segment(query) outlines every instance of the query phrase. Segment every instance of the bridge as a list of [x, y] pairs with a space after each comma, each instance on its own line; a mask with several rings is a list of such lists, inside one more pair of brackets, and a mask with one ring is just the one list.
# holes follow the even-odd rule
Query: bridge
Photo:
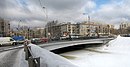
[[[61, 67], [66, 66], [71, 67], [69, 66], [73, 67], [77, 67], [76, 66], [70, 63], [65, 59], [59, 56], [54, 54], [55, 53], [48, 52], [51, 51], [67, 47], [75, 46], [79, 45], [88, 44], [102, 44], [108, 42], [108, 41], [113, 39], [110, 38], [105, 38], [101, 39], [95, 39], [83, 40], [69, 41], [65, 42], [61, 42], [49, 43], [43, 44], [37, 46], [34, 45], [35, 46], [31, 45], [32, 53], [33, 54], [35, 55], [33, 56], [40, 57], [40, 63], [41, 65], [39, 66], [44, 67], [42, 66], [48, 67]], [[0, 57], [1, 55], [0, 60], [1, 60], [0, 64], [0, 67], [28, 67], [28, 64], [26, 60], [25, 59], [25, 54], [23, 48], [25, 46], [16, 46], [18, 47], [7, 48], [0, 50]], [[53, 65], [51, 66], [51, 64], [55, 64]], [[58, 63], [55, 62], [59, 61], [58, 62]], [[46, 49], [48, 50], [43, 50]], [[40, 46], [40, 47], [38, 47], [39, 46]], [[41, 48], [40, 48], [41, 47], [43, 47]], [[42, 63], [44, 64], [41, 64]]]
[[108, 42], [114, 38], [102, 38], [100, 39], [96, 39], [82, 40], [73, 41], [63, 42], [52, 43], [46, 44], [41, 45], [39, 46], [50, 51], [62, 48], [74, 46], [81, 45], [86, 44], [84, 45], [91, 44], [104, 44]]

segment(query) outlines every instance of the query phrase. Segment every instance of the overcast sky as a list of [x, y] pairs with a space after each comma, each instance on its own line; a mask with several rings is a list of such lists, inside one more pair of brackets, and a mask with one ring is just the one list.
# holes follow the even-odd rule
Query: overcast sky
[[[91, 17], [91, 21], [106, 23], [108, 23], [116, 25], [116, 28], [121, 22], [125, 21], [129, 21], [130, 19], [130, 0], [0, 0], [0, 17], [7, 19], [11, 21], [11, 25], [13, 26], [17, 26], [20, 21], [21, 26], [22, 25], [37, 26], [43, 27], [46, 23], [47, 21], [51, 20], [67, 21], [78, 22], [86, 20], [87, 15], [89, 15]], [[86, 13], [86, 15], [83, 15], [83, 13]], [[48, 16], [48, 20], [47, 19], [46, 15]], [[44, 7], [46, 8], [41, 8]]]

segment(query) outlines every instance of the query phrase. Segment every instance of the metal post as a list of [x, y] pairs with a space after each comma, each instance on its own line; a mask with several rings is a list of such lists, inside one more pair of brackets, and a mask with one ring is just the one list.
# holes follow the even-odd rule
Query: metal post
[[40, 57], [35, 58], [31, 58], [31, 56], [28, 60], [29, 67], [40, 67]]
[[31, 49], [31, 47], [29, 46], [24, 46], [25, 56], [25, 60], [28, 60], [31, 55], [28, 49], [28, 48]]
[[31, 50], [31, 46], [27, 46], [28, 43], [26, 41], [24, 46], [25, 56], [25, 60], [28, 60], [28, 66], [31, 67], [40, 67], [40, 57], [35, 58], [33, 55], [32, 51]]

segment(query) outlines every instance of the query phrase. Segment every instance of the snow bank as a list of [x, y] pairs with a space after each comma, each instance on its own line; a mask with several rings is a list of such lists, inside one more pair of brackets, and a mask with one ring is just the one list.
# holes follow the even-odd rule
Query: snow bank
[[108, 47], [105, 46], [104, 48], [108, 49], [106, 50], [110, 52], [111, 51], [112, 52], [121, 53], [125, 53], [130, 54], [129, 50], [130, 52], [130, 37], [124, 37], [118, 36], [117, 38], [113, 40], [108, 43]]
[[31, 45], [31, 49], [32, 51], [34, 56], [36, 57], [40, 57], [40, 63], [41, 67], [78, 67], [74, 65], [70, 62], [70, 61], [58, 55], [48, 51], [49, 50], [46, 50], [40, 47], [33, 44], [29, 44], [30, 47]]

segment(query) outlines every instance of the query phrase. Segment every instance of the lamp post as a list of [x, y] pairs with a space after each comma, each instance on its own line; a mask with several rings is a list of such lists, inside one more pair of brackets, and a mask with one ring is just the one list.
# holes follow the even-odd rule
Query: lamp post
[[90, 19], [90, 15], [89, 17], [88, 13], [83, 13], [83, 15], [87, 15], [87, 19], [86, 19], [88, 26], [89, 24], [88, 29], [89, 27], [88, 31], [88, 35], [89, 37], [91, 33], [91, 29], [90, 24], [91, 26]]
[[[45, 19], [46, 17], [45, 22], [48, 23], [48, 11], [46, 7], [42, 7], [45, 11], [44, 10], [45, 15]], [[45, 35], [48, 39], [50, 35], [50, 34], [48, 30], [49, 28], [47, 24], [46, 28], [46, 32]]]

